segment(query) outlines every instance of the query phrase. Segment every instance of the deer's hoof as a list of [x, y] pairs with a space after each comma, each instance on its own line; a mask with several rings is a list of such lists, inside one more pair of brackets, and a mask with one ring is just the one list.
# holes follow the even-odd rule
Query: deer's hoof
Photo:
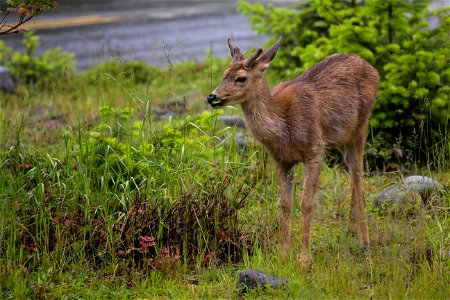
[[311, 264], [311, 260], [309, 256], [310, 255], [304, 255], [302, 253], [298, 259], [298, 263], [301, 269], [305, 269], [306, 270], [310, 268]]
[[356, 236], [358, 232], [357, 233], [357, 229], [354, 223], [349, 223], [347, 227], [347, 235], [350, 236]]
[[362, 247], [360, 250], [360, 254], [361, 258], [364, 262], [369, 263], [371, 262], [371, 258], [370, 251], [368, 247]]

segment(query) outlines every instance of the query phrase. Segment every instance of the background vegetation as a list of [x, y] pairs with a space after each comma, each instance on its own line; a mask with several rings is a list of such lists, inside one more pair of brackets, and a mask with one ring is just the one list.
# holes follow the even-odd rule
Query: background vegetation
[[28, 86], [38, 88], [44, 85], [50, 85], [55, 82], [66, 79], [74, 75], [75, 69], [74, 55], [63, 51], [59, 48], [45, 51], [42, 55], [37, 56], [35, 53], [40, 44], [40, 40], [38, 36], [34, 35], [33, 32], [25, 32], [23, 42], [25, 48], [25, 52], [14, 52], [12, 48], [5, 45], [4, 41], [0, 41], [0, 64], [8, 69], [15, 80], [16, 84], [28, 84]]
[[[450, 250], [450, 198], [447, 192], [442, 199], [443, 205], [427, 207], [418, 202], [403, 213], [391, 214], [373, 205], [375, 197], [385, 186], [410, 174], [431, 176], [445, 185], [450, 185], [449, 158], [444, 146], [448, 144], [448, 123], [439, 123], [442, 129], [428, 135], [425, 130], [434, 130], [434, 119], [446, 114], [442, 108], [434, 112], [435, 99], [447, 85], [437, 64], [430, 62], [430, 70], [439, 76], [439, 84], [416, 83], [428, 90], [429, 99], [422, 119], [416, 119], [415, 111], [408, 114], [396, 110], [395, 115], [423, 121], [422, 131], [417, 128], [417, 141], [432, 141], [436, 148], [429, 148], [425, 142], [418, 148], [406, 148], [406, 137], [394, 139], [398, 149], [414, 151], [412, 162], [395, 172], [369, 171], [364, 179], [371, 238], [372, 262], [362, 263], [357, 239], [345, 234], [350, 194], [348, 174], [338, 165], [324, 165], [315, 209], [313, 227], [313, 266], [308, 270], [300, 270], [296, 261], [300, 243], [301, 221], [299, 200], [294, 202], [293, 221], [294, 253], [285, 263], [279, 260], [278, 225], [278, 189], [272, 164], [261, 145], [251, 139], [243, 151], [230, 142], [238, 133], [238, 128], [226, 126], [217, 119], [221, 114], [238, 115], [240, 110], [230, 107], [215, 112], [207, 109], [205, 97], [219, 81], [228, 61], [210, 57], [205, 61], [171, 65], [170, 58], [166, 69], [150, 67], [141, 62], [110, 61], [78, 74], [73, 71], [73, 56], [55, 49], [49, 57], [58, 58], [50, 61], [33, 54], [39, 39], [28, 33], [24, 38], [28, 51], [19, 54], [0, 43], [0, 64], [7, 64], [20, 84], [17, 95], [0, 94], [0, 298], [237, 298], [236, 281], [238, 270], [256, 268], [289, 278], [285, 289], [250, 292], [242, 298], [445, 298], [449, 294]], [[303, 9], [312, 19], [300, 17], [297, 10], [240, 6], [262, 24], [267, 16], [273, 19], [274, 34], [285, 33], [285, 47], [274, 62], [275, 71], [267, 71], [271, 83], [291, 78], [290, 68], [299, 72], [314, 60], [300, 53], [315, 53], [305, 43], [316, 43], [312, 37], [323, 29], [323, 42], [315, 46], [324, 56], [342, 35], [342, 45], [351, 45], [347, 30], [356, 30], [343, 14], [339, 19], [343, 24], [327, 23], [320, 14], [343, 8], [356, 9], [355, 15], [364, 18], [363, 10], [375, 4], [366, 0], [368, 7], [353, 8], [346, 2], [314, 1]], [[372, 123], [373, 132], [369, 139], [368, 160], [393, 161], [395, 151], [389, 134], [396, 134], [392, 127]], [[359, 53], [375, 64], [382, 59], [395, 63], [390, 57], [405, 50], [399, 41], [399, 48], [390, 55], [374, 50], [372, 58]], [[379, 105], [402, 105], [416, 98], [406, 94], [393, 104], [380, 92]], [[391, 120], [390, 109], [379, 106], [373, 118], [380, 122]], [[295, 39], [287, 32], [298, 30], [297, 17], [312, 31]], [[302, 169], [301, 165], [296, 169], [295, 198], [300, 198]], [[438, 163], [432, 158], [434, 152], [442, 154]], [[436, 29], [436, 39], [442, 38], [442, 29]], [[424, 26], [418, 35], [431, 34]], [[391, 121], [401, 127], [403, 123], [396, 117]], [[392, 82], [397, 88], [402, 86], [396, 77]], [[352, 28], [338, 30], [344, 23]], [[401, 31], [396, 26], [394, 37]], [[436, 49], [432, 54], [444, 55]], [[291, 59], [298, 59], [294, 67]]]
[[[449, 159], [450, 145], [449, 137], [450, 101], [450, 63], [449, 42], [450, 20], [448, 7], [433, 12], [429, 12], [430, 1], [399, 1], [395, 0], [381, 1], [376, 0], [360, 1], [332, 1], [314, 0], [302, 3], [295, 8], [281, 8], [272, 6], [256, 5], [241, 1], [239, 8], [250, 19], [256, 31], [276, 37], [284, 34], [285, 40], [272, 67], [277, 75], [289, 80], [335, 52], [356, 53], [371, 63], [379, 72], [381, 77], [380, 88], [375, 110], [371, 119], [371, 136], [368, 147], [367, 160], [373, 166], [380, 166], [389, 162], [404, 162], [410, 160], [437, 165]], [[434, 25], [430, 26], [430, 19]]]

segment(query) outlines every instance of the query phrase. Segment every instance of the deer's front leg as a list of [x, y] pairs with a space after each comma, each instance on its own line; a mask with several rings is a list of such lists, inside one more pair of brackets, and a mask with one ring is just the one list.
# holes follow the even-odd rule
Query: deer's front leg
[[280, 196], [282, 211], [281, 223], [282, 243], [282, 257], [284, 260], [287, 256], [291, 247], [290, 227], [291, 217], [291, 211], [293, 194], [292, 183], [292, 168], [281, 163], [277, 163], [277, 175], [279, 183], [280, 189]]
[[311, 222], [312, 214], [314, 203], [314, 197], [318, 187], [319, 183], [320, 174], [321, 166], [321, 158], [317, 157], [310, 160], [305, 160], [305, 168], [302, 198], [301, 202], [301, 206], [303, 225], [302, 247], [299, 262], [302, 267], [306, 267], [310, 264], [311, 251], [310, 247], [311, 235]]

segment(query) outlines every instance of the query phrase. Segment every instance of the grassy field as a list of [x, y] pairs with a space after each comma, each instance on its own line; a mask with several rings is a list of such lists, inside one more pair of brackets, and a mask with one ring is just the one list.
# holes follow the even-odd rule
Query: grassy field
[[[420, 166], [390, 173], [368, 170], [364, 180], [369, 220], [372, 260], [368, 263], [362, 259], [357, 238], [346, 235], [346, 226], [350, 196], [348, 175], [343, 167], [323, 165], [320, 188], [315, 204], [313, 227], [313, 264], [309, 270], [301, 270], [296, 262], [300, 247], [301, 218], [300, 205], [302, 166], [297, 166], [292, 228], [294, 247], [293, 255], [283, 262], [279, 257], [279, 211], [278, 190], [272, 163], [260, 144], [250, 138], [247, 148], [239, 151], [234, 144], [223, 142], [226, 136], [234, 137], [237, 129], [217, 122], [218, 115], [240, 115], [239, 109], [230, 107], [214, 112], [208, 107], [204, 98], [219, 81], [226, 62], [215, 60], [202, 63], [169, 64], [166, 70], [147, 69], [118, 62], [83, 73], [74, 78], [37, 90], [33, 87], [22, 87], [17, 95], [0, 95], [0, 299], [46, 298], [82, 299], [153, 298], [263, 298], [268, 299], [291, 298], [408, 298], [447, 299], [450, 292], [450, 195], [443, 196], [444, 207], [425, 208], [418, 205], [396, 214], [388, 214], [373, 205], [376, 195], [389, 184], [413, 173], [433, 177], [446, 186], [450, 185], [449, 170]], [[236, 290], [237, 272], [254, 267], [289, 279], [285, 289], [255, 290], [241, 297]]]

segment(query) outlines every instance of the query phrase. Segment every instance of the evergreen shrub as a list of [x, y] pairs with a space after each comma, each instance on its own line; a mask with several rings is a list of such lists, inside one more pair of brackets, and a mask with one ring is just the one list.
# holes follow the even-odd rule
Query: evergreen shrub
[[15, 51], [10, 47], [6, 46], [4, 42], [0, 40], [0, 65], [7, 67], [18, 84], [34, 84], [38, 86], [47, 85], [56, 82], [74, 75], [75, 71], [75, 67], [74, 54], [63, 51], [59, 47], [54, 49], [48, 50], [40, 55], [36, 55], [36, 51], [40, 45], [40, 38], [31, 32], [24, 33], [23, 44], [25, 48], [25, 52]]
[[381, 79], [379, 92], [375, 109], [370, 122], [371, 132], [368, 141], [367, 159], [371, 166], [393, 162], [418, 161], [439, 164], [444, 160], [449, 162], [450, 144], [449, 136], [450, 102], [450, 66], [449, 43], [450, 20], [448, 7], [433, 11], [429, 10], [430, 1], [387, 0], [383, 1], [375, 0], [358, 1], [352, 0], [311, 0], [293, 7], [276, 7], [271, 5], [253, 4], [241, 1], [238, 8], [248, 16], [255, 29], [262, 34], [267, 34], [273, 37], [272, 42], [282, 34], [285, 40], [272, 65], [277, 78], [290, 79], [309, 68], [314, 64], [337, 52], [356, 53], [368, 61], [379, 71]]

